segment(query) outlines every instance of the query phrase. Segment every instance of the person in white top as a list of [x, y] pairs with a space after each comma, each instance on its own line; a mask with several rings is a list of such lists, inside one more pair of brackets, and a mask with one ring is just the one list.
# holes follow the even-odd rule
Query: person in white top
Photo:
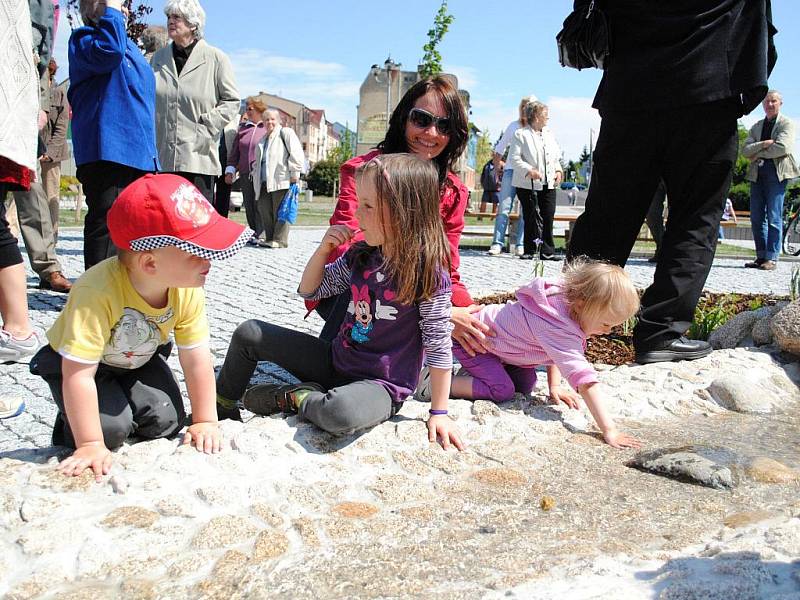
[[[525, 105], [536, 100], [536, 96], [530, 95], [521, 99], [518, 110], [519, 118], [508, 125], [503, 135], [494, 147], [493, 159], [495, 163], [495, 169], [502, 169], [503, 173], [494, 230], [493, 240], [488, 253], [493, 256], [501, 253], [504, 246], [505, 235], [509, 220], [509, 216], [514, 208], [516, 196], [514, 187], [512, 183], [513, 171], [511, 165], [504, 162], [505, 153], [511, 142], [516, 131], [527, 124], [523, 111]], [[523, 216], [520, 216], [517, 225], [516, 233], [511, 235], [509, 250], [510, 254], [522, 253]]]
[[513, 171], [512, 181], [521, 204], [525, 223], [523, 259], [532, 259], [538, 250], [542, 260], [556, 260], [553, 236], [553, 225], [556, 203], [556, 190], [563, 179], [563, 169], [560, 163], [561, 150], [552, 132], [546, 125], [549, 115], [547, 106], [539, 101], [526, 104], [524, 110], [528, 125], [515, 132], [508, 159]]

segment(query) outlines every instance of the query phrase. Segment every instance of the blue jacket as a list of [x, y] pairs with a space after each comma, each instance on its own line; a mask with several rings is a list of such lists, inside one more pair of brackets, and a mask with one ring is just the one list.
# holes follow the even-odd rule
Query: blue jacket
[[155, 80], [153, 72], [139, 49], [127, 36], [122, 12], [108, 7], [96, 26], [85, 26], [74, 30], [69, 40], [68, 49], [70, 84], [68, 96], [72, 109], [73, 155], [78, 166], [100, 160], [113, 162], [146, 171], [160, 170], [155, 140]]

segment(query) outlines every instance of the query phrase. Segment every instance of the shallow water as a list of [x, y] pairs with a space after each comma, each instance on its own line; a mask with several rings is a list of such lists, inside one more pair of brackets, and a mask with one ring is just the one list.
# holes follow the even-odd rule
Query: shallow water
[[[644, 441], [647, 447], [663, 447], [700, 446], [708, 453], [718, 448], [721, 462], [732, 460], [735, 466], [743, 467], [754, 457], [768, 457], [792, 468], [800, 469], [800, 414], [795, 410], [765, 415], [732, 413], [706, 416], [697, 415], [637, 424], [631, 423], [625, 425], [626, 429]], [[725, 450], [730, 451], [731, 458], [727, 459]]]

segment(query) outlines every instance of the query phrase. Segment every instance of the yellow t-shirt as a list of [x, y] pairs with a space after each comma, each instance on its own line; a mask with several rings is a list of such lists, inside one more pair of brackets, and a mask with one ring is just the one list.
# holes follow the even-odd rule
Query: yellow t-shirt
[[111, 366], [132, 369], [142, 366], [153, 356], [159, 346], [167, 342], [172, 331], [178, 348], [192, 348], [207, 342], [209, 335], [203, 288], [169, 288], [167, 306], [159, 309], [151, 307], [132, 286], [126, 269], [114, 256], [92, 267], [81, 276], [71, 289], [66, 306], [47, 334], [51, 347], [64, 357], [85, 364], [103, 363]]

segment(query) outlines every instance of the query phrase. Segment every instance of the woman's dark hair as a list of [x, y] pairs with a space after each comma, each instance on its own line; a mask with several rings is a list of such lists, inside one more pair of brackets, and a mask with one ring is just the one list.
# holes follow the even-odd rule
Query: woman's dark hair
[[376, 146], [384, 154], [409, 152], [405, 131], [409, 113], [418, 99], [430, 91], [435, 91], [439, 96], [452, 125], [448, 143], [440, 155], [432, 159], [437, 166], [440, 184], [443, 184], [447, 177], [448, 171], [454, 171], [456, 163], [466, 147], [468, 132], [468, 123], [465, 107], [457, 90], [449, 80], [440, 76], [421, 80], [412, 86], [401, 99], [391, 115], [388, 131], [383, 141]]

